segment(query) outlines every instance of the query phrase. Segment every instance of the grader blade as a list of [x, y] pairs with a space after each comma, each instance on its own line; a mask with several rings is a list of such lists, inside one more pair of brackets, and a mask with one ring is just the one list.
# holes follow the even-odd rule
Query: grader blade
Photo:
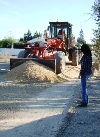
[[47, 60], [49, 59], [45, 60], [47, 59], [32, 58], [11, 58], [10, 61], [10, 70], [22, 64], [27, 61], [31, 60], [37, 62], [46, 66], [50, 68], [57, 74], [58, 73], [57, 70], [58, 69], [60, 68], [57, 68], [56, 64], [56, 60], [55, 59], [51, 59]]

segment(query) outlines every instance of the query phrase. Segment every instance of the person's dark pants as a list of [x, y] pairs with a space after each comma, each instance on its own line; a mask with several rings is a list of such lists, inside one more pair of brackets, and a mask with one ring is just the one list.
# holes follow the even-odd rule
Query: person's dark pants
[[85, 73], [81, 75], [81, 80], [82, 94], [82, 103], [88, 103], [88, 95], [86, 87], [87, 81], [89, 77], [91, 74], [85, 72]]

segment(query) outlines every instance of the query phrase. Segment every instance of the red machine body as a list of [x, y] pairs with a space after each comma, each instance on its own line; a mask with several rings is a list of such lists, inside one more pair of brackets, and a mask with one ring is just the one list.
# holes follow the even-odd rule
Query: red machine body
[[64, 48], [65, 43], [64, 36], [64, 32], [62, 29], [62, 38], [61, 39], [55, 38], [48, 38], [47, 33], [46, 36], [46, 41], [44, 42], [42, 42], [42, 46], [40, 42], [40, 46], [38, 43], [38, 46], [35, 42], [33, 46], [31, 43], [27, 43], [29, 46], [29, 48], [26, 48], [26, 49], [28, 53], [24, 55], [26, 56], [24, 57], [34, 57], [32, 58], [37, 57], [45, 59], [54, 59], [54, 55], [55, 55], [57, 51], [62, 50], [60, 49]]
[[64, 71], [66, 63], [66, 55], [68, 55], [69, 61], [72, 61], [72, 64], [76, 66], [78, 62], [77, 55], [77, 53], [75, 49], [75, 39], [72, 38], [72, 25], [70, 23], [66, 22], [49, 22], [50, 25], [49, 25], [47, 30], [45, 32], [45, 40], [41, 41], [37, 41], [33, 43], [31, 42], [27, 42], [27, 45], [30, 45], [23, 51], [21, 51], [18, 55], [18, 59], [12, 59], [10, 60], [11, 68], [13, 68], [22, 63], [25, 61], [25, 58], [29, 58], [33, 60], [34, 59], [36, 58], [37, 61], [47, 62], [52, 64], [51, 61], [51, 59], [56, 62], [56, 67], [54, 62], [53, 65], [55, 67], [50, 67], [52, 68], [56, 68], [56, 72], [58, 74]]

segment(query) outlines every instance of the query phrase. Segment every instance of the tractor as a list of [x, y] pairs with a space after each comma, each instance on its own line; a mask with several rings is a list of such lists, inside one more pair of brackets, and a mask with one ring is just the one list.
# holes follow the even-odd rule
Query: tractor
[[45, 37], [43, 41], [34, 42], [31, 41], [27, 42], [27, 46], [28, 45], [25, 49], [25, 50], [19, 52], [18, 57], [19, 58], [22, 60], [26, 58], [39, 60], [44, 60], [44, 62], [47, 61], [56, 60], [56, 74], [62, 73], [65, 69], [66, 63], [68, 60], [71, 61], [74, 66], [78, 65], [79, 57], [78, 50], [75, 45], [75, 40], [72, 36], [72, 24], [71, 24], [68, 22], [49, 22], [49, 25], [45, 31], [44, 36], [45, 34]]

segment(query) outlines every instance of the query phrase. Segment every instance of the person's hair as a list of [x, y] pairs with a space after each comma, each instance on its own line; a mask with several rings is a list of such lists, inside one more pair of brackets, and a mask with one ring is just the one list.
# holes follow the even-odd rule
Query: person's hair
[[88, 56], [92, 56], [91, 51], [88, 45], [87, 44], [83, 44], [81, 47], [81, 52], [83, 52], [83, 54]]

